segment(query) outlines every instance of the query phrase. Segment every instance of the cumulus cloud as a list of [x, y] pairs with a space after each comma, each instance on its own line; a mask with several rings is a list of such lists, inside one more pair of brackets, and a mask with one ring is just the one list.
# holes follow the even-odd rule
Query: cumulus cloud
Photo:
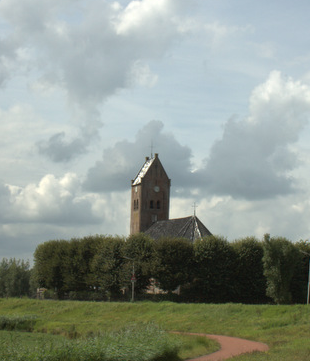
[[0, 183], [0, 200], [1, 204], [0, 211], [0, 223], [4, 222], [8, 215], [7, 212], [9, 208], [10, 202], [10, 192], [8, 186], [2, 183]]
[[[1, 139], [0, 147], [2, 148], [2, 153], [7, 148], [8, 148], [10, 144], [14, 144], [16, 152], [16, 147], [19, 147], [25, 138], [34, 140], [33, 139], [39, 132], [43, 132], [44, 127], [42, 119], [35, 111], [32, 107], [26, 104], [19, 104], [11, 107], [11, 108], [4, 110], [0, 107], [0, 129], [1, 133], [7, 135]], [[23, 134], [22, 138], [19, 136]]]
[[85, 153], [86, 149], [84, 139], [78, 139], [76, 138], [70, 141], [66, 140], [64, 131], [53, 135], [46, 141], [41, 141], [36, 144], [40, 153], [48, 156], [52, 160], [56, 162], [68, 161], [72, 159], [72, 157]]
[[68, 173], [61, 177], [57, 177], [51, 174], [45, 176], [36, 184], [32, 184], [22, 187], [0, 183], [0, 200], [1, 204], [0, 215], [0, 254], [4, 257], [18, 256], [27, 259], [32, 259], [33, 252], [38, 244], [52, 239], [69, 239], [75, 237], [82, 237], [93, 234], [127, 234], [129, 227], [129, 211], [130, 201], [129, 192], [116, 193], [112, 192], [103, 196], [98, 194], [82, 192], [80, 181], [76, 174]]
[[310, 87], [298, 81], [282, 76], [280, 72], [274, 70], [265, 82], [254, 89], [251, 95], [249, 103], [249, 115], [242, 120], [232, 118], [225, 124], [222, 138], [213, 144], [208, 158], [206, 158], [202, 167], [193, 172], [191, 159], [192, 155], [190, 148], [180, 145], [173, 135], [163, 131], [163, 123], [159, 121], [150, 122], [138, 132], [134, 143], [126, 140], [116, 143], [114, 147], [104, 150], [103, 159], [90, 168], [84, 185], [87, 190], [98, 192], [129, 189], [129, 180], [133, 178], [143, 163], [143, 156], [150, 154], [150, 146], [153, 141], [168, 174], [172, 180], [173, 190], [178, 196], [191, 197], [195, 192], [201, 196], [206, 192], [210, 195], [227, 195], [235, 198], [252, 199], [261, 199], [294, 193], [298, 190], [298, 182], [294, 177], [294, 171], [301, 161], [296, 150], [295, 146], [301, 132], [308, 123], [310, 112]]
[[272, 200], [264, 199], [255, 201], [251, 200], [237, 199], [230, 196], [216, 196], [212, 195], [203, 197], [193, 197], [189, 199], [174, 197], [171, 203], [171, 209], [170, 214], [171, 218], [193, 214], [192, 204], [195, 202], [197, 206], [196, 213], [198, 217], [213, 234], [221, 235], [227, 237], [229, 241], [240, 238], [250, 236], [255, 236], [262, 240], [265, 233], [269, 233], [275, 236], [283, 236], [293, 241], [297, 241], [301, 239], [309, 239], [309, 224], [310, 206], [308, 193], [302, 193], [289, 195], [280, 196]]
[[2, 210], [5, 214], [2, 216], [3, 222], [7, 224], [16, 223], [40, 223], [64, 225], [77, 224], [94, 224], [98, 223], [100, 219], [94, 214], [92, 207], [92, 200], [88, 199], [86, 195], [81, 195], [79, 191], [80, 187], [80, 182], [75, 174], [67, 173], [63, 177], [58, 179], [52, 174], [44, 176], [38, 184], [29, 184], [24, 187], [19, 187], [11, 185], [1, 185], [0, 190], [0, 198], [6, 202], [2, 202]]
[[64, 131], [53, 134], [49, 139], [37, 141], [36, 146], [39, 154], [45, 155], [53, 161], [56, 162], [67, 162], [80, 155], [87, 153], [89, 145], [95, 142], [99, 139], [99, 130], [102, 125], [100, 118], [99, 112], [94, 109], [75, 107], [74, 123], [80, 124], [78, 132], [74, 132], [74, 134], [69, 140]]
[[[36, 90], [49, 87], [63, 89], [71, 108], [78, 107], [85, 112], [80, 129], [81, 136], [76, 139], [66, 140], [67, 135], [59, 132], [47, 140], [39, 142], [38, 151], [56, 161], [66, 161], [86, 151], [90, 141], [85, 131], [89, 126], [89, 120], [93, 119], [97, 131], [102, 126], [99, 112], [94, 112], [102, 102], [119, 90], [135, 85], [152, 86], [156, 83], [157, 75], [153, 74], [148, 62], [163, 56], [184, 33], [182, 15], [182, 10], [189, 6], [185, 0], [153, 0], [131, 1], [124, 8], [120, 3], [107, 1], [96, 0], [86, 3], [81, 0], [52, 1], [26, 0], [21, 4], [15, 0], [2, 0], [0, 4], [0, 16], [7, 25], [6, 30], [0, 42], [1, 53], [0, 64], [0, 84], [16, 73], [35, 76]], [[45, 87], [38, 86], [41, 81]]]
[[174, 186], [181, 186], [188, 183], [188, 179], [191, 175], [191, 152], [189, 148], [180, 144], [171, 133], [165, 133], [163, 130], [164, 126], [161, 121], [151, 121], [137, 133], [136, 138], [134, 142], [124, 140], [116, 143], [115, 146], [104, 150], [103, 159], [99, 161], [88, 171], [87, 178], [84, 185], [87, 190], [98, 192], [105, 192], [130, 189], [130, 180], [134, 178], [143, 164], [146, 156], [151, 156], [151, 145], [154, 144], [155, 153], [159, 153], [159, 157], [173, 182]]
[[292, 146], [297, 141], [302, 130], [308, 122], [310, 114], [310, 87], [292, 79], [283, 77], [280, 72], [274, 71], [270, 75], [266, 82], [257, 87], [252, 93], [250, 100], [250, 112], [248, 117], [243, 120], [230, 119], [225, 125], [222, 138], [214, 143], [204, 168], [195, 173], [198, 184], [214, 194], [227, 195], [250, 199], [258, 199], [287, 194], [296, 191], [292, 171], [298, 165], [299, 159]]

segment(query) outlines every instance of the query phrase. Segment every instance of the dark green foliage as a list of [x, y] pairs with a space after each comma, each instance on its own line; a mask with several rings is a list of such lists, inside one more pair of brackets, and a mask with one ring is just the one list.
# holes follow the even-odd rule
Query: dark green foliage
[[[81, 299], [82, 292], [92, 292], [96, 291], [96, 285], [100, 286], [101, 282], [98, 283], [98, 278], [92, 274], [92, 265], [95, 255], [98, 255], [99, 250], [106, 237], [96, 235], [68, 241], [61, 240], [49, 241], [38, 246], [34, 254], [34, 258], [35, 264], [33, 272], [34, 283], [38, 286], [52, 290], [47, 293], [53, 297], [55, 294], [59, 298], [67, 297], [71, 293], [74, 299]], [[99, 299], [95, 294], [91, 299]]]
[[153, 243], [149, 237], [142, 233], [137, 234], [129, 236], [125, 243], [124, 248], [124, 256], [127, 257], [126, 261], [124, 265], [125, 269], [125, 278], [126, 276], [125, 284], [129, 286], [133, 270], [132, 266], [134, 261], [134, 268], [136, 280], [135, 287], [136, 294], [143, 293], [149, 284], [150, 280], [152, 276], [152, 265], [154, 253]]
[[290, 241], [282, 237], [277, 237], [271, 238], [268, 234], [265, 235], [263, 244], [264, 250], [264, 255], [263, 259], [264, 265], [264, 274], [267, 280], [267, 285], [266, 294], [278, 304], [286, 304], [291, 302], [292, 296], [290, 290], [291, 282], [298, 262], [300, 262], [301, 257], [299, 252]]
[[[134, 264], [136, 280], [135, 289], [135, 299], [165, 299], [190, 302], [226, 302], [263, 303], [273, 301], [277, 303], [287, 303], [291, 302], [306, 303], [307, 293], [309, 256], [303, 252], [310, 253], [310, 243], [304, 240], [294, 244], [284, 238], [267, 238], [262, 242], [253, 237], [249, 237], [230, 243], [222, 237], [210, 236], [197, 241], [193, 244], [185, 240], [164, 238], [155, 242], [142, 233], [126, 238], [99, 235], [66, 241], [62, 240], [46, 242], [38, 246], [34, 255], [35, 266], [30, 272], [28, 263], [14, 260], [3, 260], [0, 266], [0, 297], [15, 296], [29, 294], [29, 276], [34, 288], [39, 287], [47, 288], [46, 297], [70, 298], [76, 300], [130, 300], [131, 291], [131, 278]], [[170, 292], [166, 295], [146, 296], [145, 292], [152, 277], [159, 282], [161, 289]], [[170, 295], [178, 286], [181, 286], [181, 295]], [[128, 292], [123, 295], [124, 289]]]
[[193, 244], [187, 241], [187, 240], [175, 238], [162, 238], [154, 243], [154, 248], [153, 277], [159, 282], [160, 286], [163, 290], [172, 292], [179, 286], [183, 285], [190, 281], [192, 277], [193, 255]]
[[124, 267], [125, 260], [124, 255], [124, 239], [119, 237], [103, 237], [98, 245], [97, 252], [93, 259], [91, 266], [92, 272], [94, 276], [95, 283], [100, 289], [102, 293], [110, 299], [119, 296], [121, 292], [121, 288], [124, 286], [126, 278]]
[[194, 283], [193, 281], [194, 290], [199, 301], [208, 302], [226, 302], [233, 301], [236, 296], [236, 272], [235, 274], [237, 257], [233, 248], [229, 242], [222, 237], [216, 236], [208, 236], [201, 240], [197, 240], [194, 244], [194, 258], [196, 265]]
[[30, 295], [30, 278], [31, 274], [29, 262], [26, 262], [22, 260], [16, 260], [15, 258], [7, 259], [3, 258], [0, 264], [0, 297], [15, 297], [26, 296]]
[[39, 245], [36, 249], [34, 255], [34, 260], [35, 264], [34, 269], [34, 276], [36, 279], [38, 287], [43, 287], [48, 289], [52, 289], [56, 293], [58, 297], [62, 297], [67, 289], [65, 282], [65, 276], [64, 272], [69, 253], [69, 242], [62, 240], [56, 240], [52, 241], [49, 241]]
[[236, 302], [247, 303], [255, 303], [253, 304], [264, 303], [267, 301], [266, 294], [266, 279], [264, 275], [263, 262], [262, 260], [264, 252], [262, 243], [254, 237], [246, 237], [246, 238], [237, 240], [232, 244], [237, 258], [236, 269]]
[[290, 291], [292, 295], [292, 303], [307, 303], [308, 284], [309, 270], [310, 248], [310, 242], [301, 240], [295, 244], [295, 246], [299, 252], [300, 260], [297, 262], [294, 273], [291, 283], [290, 287]]
[[87, 291], [91, 291], [93, 284], [93, 279], [91, 276], [91, 264], [95, 255], [97, 254], [99, 245], [102, 241], [103, 237], [98, 235], [90, 237], [85, 237], [81, 239], [73, 239], [69, 242], [67, 258], [64, 265], [64, 278], [65, 290], [70, 292], [81, 293]]

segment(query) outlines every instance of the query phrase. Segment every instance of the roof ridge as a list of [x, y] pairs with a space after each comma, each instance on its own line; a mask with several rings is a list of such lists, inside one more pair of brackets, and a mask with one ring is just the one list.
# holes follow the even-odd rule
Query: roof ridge
[[193, 219], [194, 217], [195, 226], [194, 233], [196, 229], [197, 231], [198, 235], [201, 239], [202, 238], [200, 229], [199, 228], [199, 222], [198, 224], [197, 220], [200, 221], [198, 218], [199, 217], [194, 216]]
[[204, 229], [206, 231], [211, 234], [211, 233], [208, 228], [204, 225], [198, 217], [194, 217], [196, 218], [197, 225], [199, 230], [199, 233], [201, 233], [200, 230], [200, 228]]
[[143, 165], [135, 178], [132, 183], [132, 185], [136, 185], [141, 183], [141, 179], [144, 177], [151, 165], [154, 161], [156, 158], [154, 157], [152, 158], [146, 158], [146, 160], [144, 164]]
[[186, 233], [186, 230], [189, 229], [193, 217], [191, 216], [187, 217], [184, 217], [179, 219], [184, 219], [189, 218], [188, 220], [180, 230], [177, 234], [178, 236]]

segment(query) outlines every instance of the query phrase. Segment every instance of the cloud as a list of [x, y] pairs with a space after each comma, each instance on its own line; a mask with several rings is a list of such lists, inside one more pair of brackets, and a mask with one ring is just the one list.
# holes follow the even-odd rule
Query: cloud
[[33, 224], [35, 223], [64, 225], [77, 224], [94, 224], [98, 223], [100, 219], [95, 214], [92, 209], [92, 200], [85, 195], [81, 195], [79, 191], [81, 185], [76, 174], [68, 173], [58, 179], [52, 174], [44, 176], [38, 184], [29, 184], [24, 187], [19, 187], [11, 185], [2, 185], [0, 188], [0, 197], [5, 199], [2, 203], [2, 210], [4, 214], [2, 217], [4, 224], [25, 223]]
[[99, 112], [93, 109], [74, 107], [75, 112], [73, 124], [80, 124], [78, 132], [74, 132], [74, 134], [69, 140], [64, 131], [56, 133], [50, 136], [50, 138], [46, 140], [41, 140], [36, 142], [36, 148], [40, 155], [45, 155], [53, 161], [56, 162], [66, 162], [70, 161], [76, 157], [84, 154], [88, 152], [88, 146], [100, 139], [99, 130], [102, 125]]
[[0, 143], [1, 158], [0, 167], [0, 174], [5, 175], [7, 183], [9, 182], [13, 173], [18, 179], [18, 184], [24, 183], [29, 175], [33, 176], [34, 173], [43, 172], [39, 168], [37, 161], [33, 159], [33, 145], [37, 139], [45, 136], [55, 131], [58, 127], [51, 125], [47, 126], [47, 122], [38, 114], [32, 106], [25, 104], [17, 104], [5, 110], [0, 108], [0, 133], [3, 135]]
[[[84, 133], [92, 119], [93, 136], [98, 136], [98, 130], [103, 126], [98, 108], [106, 99], [120, 90], [134, 86], [154, 86], [157, 80], [157, 75], [152, 73], [149, 62], [162, 56], [184, 35], [182, 11], [189, 6], [185, 0], [153, 0], [131, 1], [124, 7], [116, 2], [94, 0], [88, 3], [70, 0], [59, 2], [48, 0], [24, 0], [21, 5], [15, 0], [2, 0], [0, 4], [0, 15], [6, 24], [6, 31], [0, 42], [1, 51], [0, 68], [0, 84], [15, 74], [25, 75], [34, 84], [36, 89], [59, 88], [67, 98], [69, 107], [79, 125], [80, 135], [75, 139], [68, 140], [66, 133], [58, 132], [47, 140], [41, 140], [38, 144], [38, 151], [56, 162], [67, 161], [87, 151], [90, 142], [89, 135]], [[84, 114], [82, 121], [75, 114], [81, 110]]]
[[10, 192], [8, 186], [2, 183], [0, 183], [0, 200], [1, 204], [0, 211], [0, 223], [2, 223], [8, 217], [7, 212], [9, 208], [10, 203]]
[[33, 137], [34, 133], [36, 134], [44, 128], [42, 118], [36, 113], [32, 107], [26, 104], [18, 104], [8, 109], [4, 110], [0, 107], [0, 131], [7, 136], [1, 140], [0, 147], [6, 148], [14, 142], [15, 146], [22, 140], [20, 136], [21, 133], [28, 138]]
[[129, 227], [129, 215], [130, 197], [129, 192], [116, 193], [112, 192], [103, 196], [96, 194], [82, 192], [80, 181], [76, 174], [68, 173], [59, 178], [51, 174], [45, 176], [36, 184], [29, 184], [24, 187], [19, 187], [0, 183], [0, 200], [1, 204], [0, 215], [0, 254], [4, 257], [17, 257], [25, 259], [31, 259], [37, 245], [43, 242], [53, 239], [69, 239], [75, 237], [82, 237], [95, 234], [127, 234]]
[[81, 138], [80, 139], [76, 138], [68, 142], [65, 138], [65, 132], [60, 132], [62, 133], [57, 133], [53, 135], [46, 141], [38, 141], [37, 145], [39, 153], [47, 155], [50, 159], [56, 162], [70, 161], [72, 158], [77, 156], [86, 152], [86, 147], [85, 140]]
[[171, 133], [166, 133], [163, 131], [164, 125], [161, 121], [151, 121], [137, 133], [136, 138], [134, 142], [124, 140], [116, 143], [114, 147], [105, 149], [103, 155], [103, 159], [89, 169], [86, 180], [84, 184], [85, 189], [95, 192], [106, 192], [130, 189], [130, 180], [134, 178], [143, 164], [146, 156], [150, 156], [152, 142], [154, 145], [155, 152], [159, 154], [160, 159], [170, 178], [175, 186], [183, 186], [191, 175], [191, 152], [189, 148], [180, 144]]
[[230, 119], [225, 125], [222, 138], [213, 144], [209, 157], [205, 161], [205, 167], [196, 172], [195, 176], [198, 184], [214, 194], [225, 195], [230, 195], [237, 198], [258, 199], [288, 194], [296, 191], [296, 183], [291, 173], [297, 166], [299, 161], [298, 156], [291, 146], [297, 141], [301, 132], [308, 123], [310, 112], [310, 87], [292, 79], [283, 77], [280, 72], [274, 71], [270, 75], [266, 82], [257, 87], [252, 93], [250, 100], [250, 115], [243, 120]]
[[213, 234], [225, 236], [230, 241], [240, 238], [250, 236], [255, 236], [262, 240], [265, 233], [269, 233], [275, 236], [283, 236], [295, 242], [301, 239], [309, 239], [309, 221], [310, 211], [309, 192], [301, 192], [303, 193], [280, 196], [271, 200], [270, 199], [252, 200], [237, 199], [230, 196], [226, 196], [206, 195], [202, 197], [198, 195], [187, 198], [172, 197], [171, 201], [170, 212], [170, 218], [184, 217], [193, 214], [193, 204], [196, 203], [196, 215]]

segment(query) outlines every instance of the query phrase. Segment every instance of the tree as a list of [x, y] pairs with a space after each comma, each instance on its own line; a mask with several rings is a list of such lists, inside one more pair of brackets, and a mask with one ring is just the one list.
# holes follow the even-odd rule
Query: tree
[[291, 295], [290, 288], [292, 279], [297, 263], [300, 259], [300, 254], [296, 247], [288, 240], [282, 237], [278, 237], [270, 238], [269, 234], [264, 235], [264, 244], [263, 242], [264, 252], [263, 260], [264, 266], [264, 274], [267, 279], [267, 285], [266, 294], [273, 299], [276, 304], [287, 304], [291, 302]]
[[298, 261], [295, 268], [290, 287], [290, 291], [292, 296], [292, 303], [306, 303], [308, 295], [308, 285], [309, 269], [310, 247], [310, 243], [308, 240], [304, 241], [305, 240], [300, 240], [299, 242], [295, 243], [295, 247], [299, 252], [300, 259]]
[[262, 258], [264, 253], [262, 242], [253, 237], [246, 237], [246, 238], [237, 240], [231, 244], [236, 254], [236, 292], [237, 292], [235, 301], [245, 303], [259, 303], [266, 302], [266, 279], [264, 275], [263, 262]]
[[17, 260], [14, 258], [9, 259], [3, 258], [0, 264], [0, 297], [12, 297], [29, 296], [30, 292], [30, 278], [31, 272], [29, 262], [25, 262], [24, 260]]
[[127, 239], [124, 246], [124, 257], [127, 257], [127, 261], [125, 262], [126, 284], [129, 285], [131, 280], [132, 272], [132, 265], [134, 261], [134, 264], [136, 281], [135, 286], [135, 293], [141, 293], [145, 291], [150, 282], [150, 278], [152, 277], [152, 265], [153, 261], [154, 249], [153, 243], [150, 238], [146, 235], [142, 233], [138, 233], [130, 236]]
[[196, 240], [194, 244], [195, 274], [193, 285], [193, 293], [195, 293], [199, 301], [210, 302], [232, 302], [236, 296], [236, 283], [235, 279], [236, 257], [235, 251], [225, 238], [212, 235], [213, 236], [208, 236], [201, 240]]
[[191, 271], [193, 259], [193, 244], [187, 240], [176, 238], [162, 238], [154, 243], [154, 252], [153, 275], [156, 280], [160, 282], [160, 286], [163, 290], [172, 292], [179, 286], [183, 285], [190, 281], [191, 277]]
[[48, 241], [42, 244], [38, 245], [35, 251], [34, 256], [34, 276], [36, 280], [38, 287], [43, 287], [55, 291], [56, 295], [60, 298], [62, 298], [66, 290], [65, 279], [65, 269], [66, 263], [68, 259], [68, 254], [69, 242], [62, 240], [55, 240], [51, 241]]
[[91, 236], [80, 239], [71, 239], [68, 243], [68, 249], [63, 271], [64, 279], [64, 287], [66, 291], [72, 291], [77, 292], [93, 290], [93, 284], [91, 274], [91, 264], [95, 255], [96, 255], [98, 247], [102, 239], [102, 236], [97, 235], [95, 236]]
[[125, 276], [124, 265], [125, 261], [124, 256], [124, 239], [119, 237], [103, 237], [98, 246], [97, 253], [94, 257], [91, 266], [92, 272], [94, 276], [94, 280], [101, 291], [108, 299], [118, 298], [120, 296], [121, 290], [125, 283]]

